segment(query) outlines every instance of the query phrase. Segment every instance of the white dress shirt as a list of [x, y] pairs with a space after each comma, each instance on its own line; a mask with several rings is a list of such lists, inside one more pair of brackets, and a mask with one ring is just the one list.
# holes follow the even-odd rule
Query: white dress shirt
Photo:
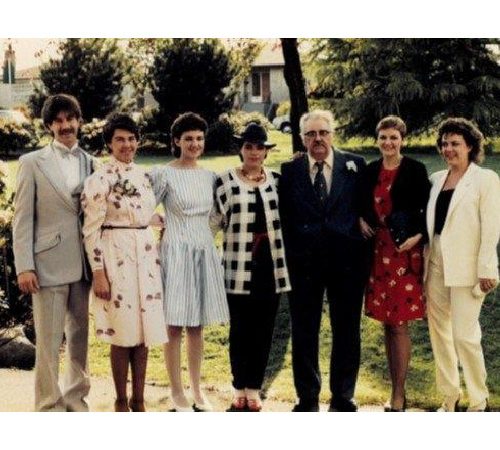
[[[331, 149], [327, 157], [324, 161], [325, 163], [323, 166], [323, 173], [326, 181], [327, 189], [328, 194], [331, 188], [332, 182], [332, 175], [333, 165], [334, 159], [332, 150]], [[312, 184], [314, 184], [314, 180], [318, 170], [317, 166], [315, 166], [316, 160], [311, 157], [309, 153], [307, 153], [309, 164], [309, 172]]]
[[54, 139], [52, 146], [57, 160], [67, 186], [70, 192], [73, 192], [80, 183], [80, 161], [79, 157], [72, 154], [71, 152], [79, 146], [77, 141], [71, 149]]

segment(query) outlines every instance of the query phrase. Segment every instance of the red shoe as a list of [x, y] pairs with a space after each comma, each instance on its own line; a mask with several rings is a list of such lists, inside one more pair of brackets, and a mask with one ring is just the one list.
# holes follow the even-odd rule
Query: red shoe
[[246, 397], [242, 396], [244, 397], [237, 397], [233, 398], [230, 408], [225, 411], [229, 412], [243, 412], [248, 411], [247, 405], [247, 401]]
[[262, 404], [260, 400], [261, 399], [247, 399], [247, 407], [249, 412], [260, 412], [262, 409]]

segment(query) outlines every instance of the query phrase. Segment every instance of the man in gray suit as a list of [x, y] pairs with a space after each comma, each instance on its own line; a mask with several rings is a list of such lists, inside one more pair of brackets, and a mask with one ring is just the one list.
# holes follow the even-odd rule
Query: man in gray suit
[[[23, 155], [19, 161], [13, 225], [13, 241], [16, 271], [20, 289], [27, 294], [32, 294], [36, 339], [35, 389], [35, 410], [40, 411], [88, 411], [87, 397], [90, 387], [87, 369], [89, 272], [86, 268], [80, 221], [80, 204], [79, 199], [84, 180], [92, 171], [92, 158], [79, 148], [77, 137], [82, 115], [79, 103], [73, 96], [60, 94], [48, 97], [42, 109], [42, 119], [53, 136], [53, 141], [43, 149]], [[62, 389], [58, 383], [59, 353], [64, 334], [67, 343], [65, 376]]]

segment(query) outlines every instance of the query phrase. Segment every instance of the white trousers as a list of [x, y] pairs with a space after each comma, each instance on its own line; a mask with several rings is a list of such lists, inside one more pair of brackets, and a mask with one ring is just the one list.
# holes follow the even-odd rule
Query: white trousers
[[[72, 411], [81, 412], [88, 411], [87, 397], [90, 387], [87, 365], [88, 333], [88, 310], [89, 284], [85, 282], [76, 282], [71, 284], [41, 288], [39, 292], [33, 295], [33, 312], [36, 336], [35, 393], [35, 411]], [[59, 385], [59, 357], [60, 349], [64, 335], [66, 339], [66, 367], [62, 390]]]
[[486, 371], [481, 343], [482, 336], [479, 321], [479, 317], [484, 297], [477, 298], [472, 295], [472, 287], [448, 287], [444, 286], [443, 261], [439, 236], [435, 236], [432, 243], [426, 285], [428, 320], [431, 343], [435, 360], [436, 374], [436, 382], [438, 390], [444, 397], [448, 405], [454, 404], [460, 395], [459, 363], [462, 367], [469, 401], [469, 410], [484, 409], [489, 394], [486, 385]]

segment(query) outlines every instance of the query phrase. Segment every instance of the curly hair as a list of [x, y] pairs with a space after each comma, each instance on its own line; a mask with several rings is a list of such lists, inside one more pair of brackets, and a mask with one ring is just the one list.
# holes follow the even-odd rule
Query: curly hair
[[106, 144], [110, 144], [112, 140], [115, 130], [120, 129], [128, 131], [134, 134], [134, 135], [138, 142], [140, 138], [139, 128], [135, 121], [128, 115], [123, 113], [112, 113], [107, 116], [105, 124], [103, 128], [103, 139]]
[[438, 149], [441, 149], [443, 136], [450, 134], [457, 134], [462, 136], [467, 144], [471, 149], [468, 155], [469, 161], [472, 162], [479, 163], [483, 161], [484, 157], [484, 151], [483, 147], [484, 141], [484, 136], [474, 123], [464, 118], [449, 118], [440, 123], [438, 130], [438, 136], [436, 141]]

